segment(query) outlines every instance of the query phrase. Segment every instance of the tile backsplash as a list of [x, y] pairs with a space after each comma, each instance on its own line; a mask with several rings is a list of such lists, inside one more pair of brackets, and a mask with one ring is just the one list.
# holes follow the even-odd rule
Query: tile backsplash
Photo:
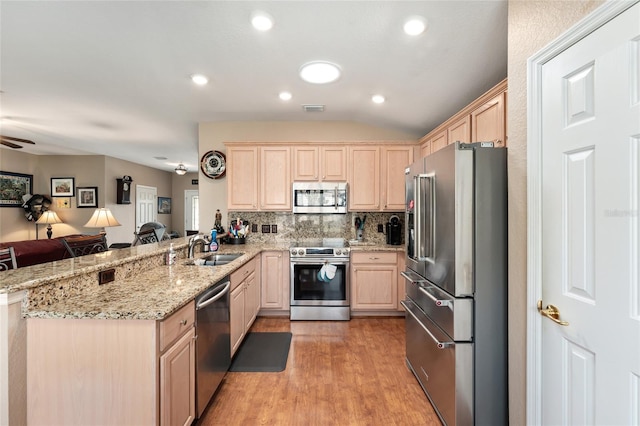
[[[323, 238], [344, 238], [348, 240], [356, 239], [356, 229], [354, 223], [356, 217], [366, 217], [363, 234], [363, 241], [383, 245], [386, 241], [386, 224], [393, 215], [398, 216], [404, 231], [404, 215], [399, 213], [363, 212], [359, 213], [355, 212], [343, 214], [295, 214], [287, 212], [237, 212], [229, 211], [228, 217], [230, 221], [239, 218], [246, 222], [257, 225], [257, 231], [249, 234], [247, 242], [268, 243], [286, 243], [296, 241], [304, 241], [317, 240]], [[268, 225], [270, 233], [262, 232], [263, 225]], [[382, 225], [383, 232], [378, 232], [378, 225]], [[222, 224], [227, 230], [229, 224]]]

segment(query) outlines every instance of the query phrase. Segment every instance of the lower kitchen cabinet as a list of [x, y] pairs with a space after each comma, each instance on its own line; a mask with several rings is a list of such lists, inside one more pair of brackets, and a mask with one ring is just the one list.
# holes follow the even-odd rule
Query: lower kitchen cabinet
[[288, 311], [290, 303], [289, 298], [290, 291], [289, 287], [290, 277], [290, 264], [288, 251], [267, 251], [262, 253], [261, 264], [261, 301], [260, 306], [262, 312], [267, 311]]
[[190, 425], [195, 418], [195, 304], [191, 302], [163, 320], [69, 319], [49, 319], [27, 318], [27, 424], [130, 424], [156, 426], [161, 425]]
[[231, 355], [233, 356], [239, 347], [251, 326], [255, 320], [260, 307], [260, 256], [256, 256], [237, 270], [231, 274], [230, 279], [231, 284], [230, 305], [230, 321]]
[[396, 252], [352, 252], [351, 257], [351, 311], [396, 311], [398, 307], [398, 269]]

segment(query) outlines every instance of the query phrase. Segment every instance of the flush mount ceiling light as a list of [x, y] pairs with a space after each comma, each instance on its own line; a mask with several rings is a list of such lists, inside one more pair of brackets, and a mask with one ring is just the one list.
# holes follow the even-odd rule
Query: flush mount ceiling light
[[205, 76], [201, 74], [195, 74], [191, 76], [191, 78], [192, 82], [200, 86], [205, 85], [208, 83], [208, 78]]
[[427, 22], [423, 17], [417, 16], [413, 16], [406, 20], [403, 28], [406, 34], [413, 36], [421, 35], [425, 30], [427, 26]]
[[279, 98], [284, 101], [287, 101], [292, 99], [292, 94], [289, 92], [284, 91], [279, 93]]
[[382, 95], [377, 94], [372, 96], [372, 102], [376, 103], [377, 104], [381, 104], [385, 102], [385, 97]]
[[176, 174], [180, 175], [184, 175], [186, 174], [188, 170], [187, 169], [184, 165], [183, 163], [180, 163], [175, 169]]
[[259, 11], [260, 12], [254, 12], [251, 17], [251, 22], [254, 28], [260, 31], [266, 31], [270, 30], [273, 26], [274, 22], [272, 17], [268, 13]]
[[323, 84], [330, 83], [336, 80], [340, 77], [341, 72], [339, 67], [332, 63], [321, 61], [314, 61], [303, 65], [300, 69], [299, 74], [304, 81], [315, 84]]

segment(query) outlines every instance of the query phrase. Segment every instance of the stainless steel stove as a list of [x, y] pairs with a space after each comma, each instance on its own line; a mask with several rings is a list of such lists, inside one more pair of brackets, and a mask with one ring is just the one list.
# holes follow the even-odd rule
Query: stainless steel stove
[[290, 303], [290, 320], [350, 320], [349, 273], [349, 258], [350, 250], [342, 239], [325, 239], [321, 241], [313, 241], [294, 244], [290, 249], [291, 280]]

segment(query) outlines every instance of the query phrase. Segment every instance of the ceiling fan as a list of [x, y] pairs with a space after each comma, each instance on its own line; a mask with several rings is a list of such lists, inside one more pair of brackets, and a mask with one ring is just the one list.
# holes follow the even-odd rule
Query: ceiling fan
[[0, 135], [0, 144], [7, 146], [14, 149], [20, 149], [24, 147], [15, 143], [16, 142], [24, 144], [30, 144], [34, 145], [36, 144], [32, 141], [24, 139], [18, 138], [2, 135]]

